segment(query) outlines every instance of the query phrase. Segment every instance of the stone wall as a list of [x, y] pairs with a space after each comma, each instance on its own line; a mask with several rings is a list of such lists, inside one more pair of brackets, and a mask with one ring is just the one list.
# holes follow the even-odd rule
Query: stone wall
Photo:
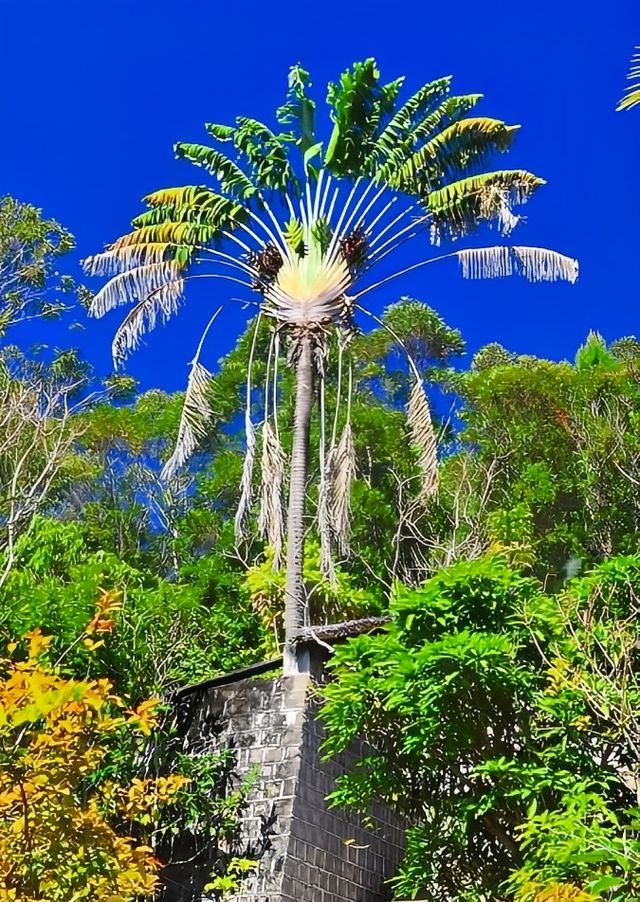
[[[242, 823], [242, 854], [260, 859], [257, 872], [246, 880], [242, 892], [233, 902], [384, 902], [392, 897], [386, 882], [395, 871], [403, 849], [403, 826], [381, 805], [372, 811], [374, 829], [366, 829], [357, 817], [327, 806], [325, 796], [334, 788], [337, 777], [355, 760], [358, 749], [329, 762], [321, 762], [318, 750], [324, 734], [309, 695], [310, 679], [305, 673], [296, 676], [246, 680], [205, 690], [191, 703], [190, 721], [186, 726], [188, 743], [204, 750], [231, 748], [236, 752], [238, 774], [244, 778], [255, 768], [256, 778], [249, 795]], [[186, 888], [167, 892], [167, 902], [189, 902], [208, 899], [199, 888], [204, 884], [198, 874], [177, 881]]]

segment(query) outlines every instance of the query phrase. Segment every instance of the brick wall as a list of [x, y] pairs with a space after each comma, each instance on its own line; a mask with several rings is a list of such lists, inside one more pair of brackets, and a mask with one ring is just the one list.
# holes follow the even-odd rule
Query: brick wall
[[336, 778], [355, 762], [361, 749], [356, 748], [334, 760], [320, 761], [318, 750], [325, 732], [312, 707], [307, 707], [303, 733], [301, 761], [290, 829], [291, 838], [282, 888], [281, 902], [381, 902], [392, 897], [386, 880], [394, 874], [403, 851], [404, 837], [402, 825], [389, 810], [376, 804], [371, 812], [374, 830], [365, 828], [358, 817], [327, 806], [324, 798], [335, 788]]
[[[308, 694], [310, 678], [303, 674], [287, 677], [247, 680], [207, 690], [192, 701], [187, 728], [187, 741], [199, 749], [234, 748], [238, 772], [242, 779], [254, 768], [258, 771], [241, 825], [243, 854], [261, 860], [257, 872], [246, 880], [241, 894], [234, 897], [234, 902], [384, 902], [391, 897], [386, 881], [393, 874], [403, 851], [403, 827], [382, 805], [373, 809], [374, 830], [364, 828], [359, 819], [338, 809], [329, 810], [324, 797], [334, 788], [336, 779], [355, 758], [357, 750], [329, 762], [321, 762], [318, 751], [324, 733]], [[166, 895], [167, 902], [190, 902], [208, 899], [201, 891], [202, 882], [198, 875], [183, 873]]]

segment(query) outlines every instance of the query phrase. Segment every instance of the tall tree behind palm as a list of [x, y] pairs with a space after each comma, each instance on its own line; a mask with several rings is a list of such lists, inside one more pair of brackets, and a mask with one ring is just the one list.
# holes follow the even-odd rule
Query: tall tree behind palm
[[[144, 198], [149, 209], [134, 220], [133, 230], [87, 261], [88, 272], [112, 277], [95, 297], [92, 312], [99, 317], [123, 302], [135, 303], [116, 333], [112, 351], [117, 362], [136, 346], [143, 332], [175, 312], [187, 281], [206, 277], [224, 279], [251, 291], [251, 303], [273, 323], [266, 408], [262, 430], [260, 526], [279, 559], [286, 520], [285, 673], [296, 669], [293, 641], [305, 618], [303, 574], [306, 481], [309, 467], [309, 424], [315, 397], [319, 397], [321, 426], [319, 520], [325, 568], [330, 569], [332, 550], [348, 551], [349, 487], [355, 464], [348, 412], [351, 387], [347, 351], [363, 296], [385, 282], [437, 260], [458, 258], [465, 277], [478, 278], [521, 274], [532, 280], [576, 279], [577, 262], [549, 249], [499, 246], [425, 255], [427, 244], [463, 238], [483, 224], [494, 225], [504, 237], [520, 222], [512, 207], [525, 202], [544, 181], [524, 170], [484, 171], [490, 156], [508, 149], [518, 128], [495, 119], [468, 115], [482, 95], [451, 95], [449, 76], [424, 85], [403, 103], [398, 101], [403, 78], [383, 84], [374, 59], [358, 62], [327, 88], [332, 128], [326, 147], [318, 141], [308, 73], [297, 65], [290, 71], [287, 101], [277, 112], [278, 132], [255, 120], [239, 116], [234, 126], [210, 124], [205, 127], [216, 146], [177, 143], [175, 153], [208, 170], [217, 182], [217, 191], [201, 185], [161, 190]], [[193, 358], [176, 448], [163, 473], [169, 478], [203, 439], [211, 413], [207, 400], [209, 373], [199, 361], [204, 341], [221, 308], [214, 310]], [[437, 489], [436, 443], [426, 397], [417, 367], [409, 360], [416, 380], [408, 408], [410, 434], [418, 449], [423, 481], [420, 497], [426, 501]], [[278, 436], [277, 371], [282, 337], [287, 342], [287, 363], [296, 369], [296, 391], [287, 517], [282, 509], [285, 463]], [[323, 364], [331, 335], [336, 335], [341, 372], [337, 405], [325, 443]], [[247, 373], [246, 458], [237, 528], [240, 535], [252, 500], [252, 471], [256, 450], [256, 431], [251, 418], [251, 361]], [[376, 282], [367, 277], [376, 265], [410, 241], [417, 249], [416, 263]]]

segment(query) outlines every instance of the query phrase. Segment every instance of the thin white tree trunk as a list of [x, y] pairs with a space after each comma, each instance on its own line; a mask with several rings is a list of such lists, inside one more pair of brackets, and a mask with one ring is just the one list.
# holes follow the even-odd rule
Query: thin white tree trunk
[[285, 641], [283, 666], [285, 675], [298, 672], [298, 664], [292, 643], [296, 634], [304, 624], [306, 599], [303, 575], [304, 557], [306, 486], [308, 467], [310, 421], [314, 397], [314, 367], [312, 343], [309, 335], [300, 339], [300, 352], [296, 366], [296, 394], [290, 474], [290, 487], [287, 526], [287, 551], [285, 597]]

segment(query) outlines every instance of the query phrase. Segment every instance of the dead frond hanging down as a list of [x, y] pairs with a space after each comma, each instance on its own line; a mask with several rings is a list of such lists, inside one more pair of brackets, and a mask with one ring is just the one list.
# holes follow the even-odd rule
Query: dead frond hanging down
[[182, 280], [175, 281], [155, 291], [132, 308], [120, 325], [114, 337], [112, 345], [112, 355], [115, 365], [119, 364], [131, 351], [136, 349], [143, 334], [153, 329], [159, 316], [165, 322], [178, 310], [179, 302], [182, 296], [183, 284]]
[[350, 553], [351, 505], [351, 488], [356, 471], [355, 448], [351, 426], [348, 422], [342, 432], [339, 442], [331, 446], [324, 462], [320, 481], [317, 517], [321, 548], [320, 569], [331, 582], [335, 584], [334, 554], [336, 550], [345, 559]]
[[243, 463], [243, 468], [240, 486], [240, 499], [235, 517], [235, 537], [238, 542], [244, 537], [246, 523], [252, 502], [252, 485], [256, 446], [256, 432], [248, 410], [245, 417], [246, 448]]
[[518, 246], [496, 246], [492, 247], [467, 249], [456, 252], [462, 266], [463, 278], [479, 279], [508, 276], [514, 274], [523, 276], [531, 282], [565, 280], [574, 283], [578, 277], [578, 264], [576, 260], [554, 251], [542, 248]]
[[417, 497], [420, 502], [425, 503], [437, 493], [439, 478], [437, 456], [437, 442], [431, 416], [430, 407], [422, 381], [417, 381], [412, 388], [407, 410], [409, 427], [413, 443], [419, 451], [418, 464], [422, 478], [422, 483]]
[[244, 536], [246, 523], [251, 509], [253, 497], [253, 477], [256, 449], [256, 431], [252, 420], [251, 409], [252, 387], [252, 370], [257, 338], [261, 320], [261, 314], [258, 314], [253, 331], [248, 363], [245, 387], [246, 394], [245, 413], [245, 428], [246, 444], [240, 488], [240, 498], [234, 521], [236, 539], [239, 543]]
[[331, 448], [327, 457], [327, 474], [329, 519], [335, 544], [341, 555], [347, 557], [350, 551], [351, 505], [351, 489], [356, 470], [355, 448], [351, 426], [348, 422], [344, 427], [338, 444]]
[[320, 571], [332, 586], [336, 586], [336, 576], [333, 555], [333, 538], [329, 508], [329, 489], [327, 481], [327, 461], [325, 461], [320, 478], [318, 490], [317, 527], [320, 544]]
[[175, 448], [173, 453], [163, 468], [160, 480], [165, 481], [171, 479], [179, 469], [196, 449], [200, 441], [206, 437], [212, 416], [212, 411], [207, 397], [211, 378], [209, 371], [195, 360], [192, 366], [185, 395]]
[[260, 533], [274, 549], [274, 569], [279, 568], [281, 563], [285, 519], [284, 514], [283, 496], [285, 473], [285, 456], [278, 437], [269, 422], [265, 421], [262, 430], [262, 448], [259, 529]]
[[151, 294], [172, 286], [179, 278], [179, 265], [174, 261], [165, 261], [137, 266], [114, 276], [94, 297], [91, 306], [91, 314], [100, 317], [120, 305], [135, 301], [140, 301], [145, 299]]
[[83, 261], [84, 270], [90, 275], [106, 275], [111, 276], [128, 271], [135, 267], [139, 267], [148, 264], [160, 264], [164, 261], [171, 264], [170, 253], [173, 246], [166, 242], [147, 242], [141, 247], [134, 245], [116, 250], [109, 249], [89, 257]]

